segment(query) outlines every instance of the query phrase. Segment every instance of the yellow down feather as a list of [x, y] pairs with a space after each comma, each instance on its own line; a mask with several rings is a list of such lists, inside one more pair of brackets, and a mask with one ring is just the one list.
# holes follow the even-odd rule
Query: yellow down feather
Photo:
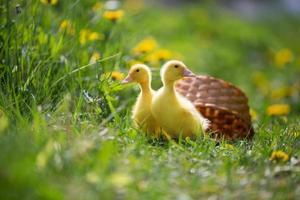
[[182, 62], [178, 61], [169, 61], [162, 67], [161, 72], [161, 78], [163, 83], [163, 87], [159, 89], [154, 96], [152, 102], [152, 113], [154, 117], [160, 125], [166, 132], [170, 137], [175, 138], [179, 138], [180, 136], [184, 138], [188, 137], [193, 138], [202, 133], [207, 129], [209, 125], [209, 121], [205, 118], [199, 113], [191, 102], [184, 97], [177, 93], [174, 85], [176, 81], [184, 77], [193, 75]]
[[153, 137], [158, 137], [161, 132], [161, 128], [157, 122], [154, 118], [151, 112], [151, 107], [152, 99], [155, 93], [155, 92], [151, 87], [151, 72], [149, 68], [145, 65], [141, 64], [133, 65], [129, 71], [128, 76], [121, 82], [124, 83], [134, 82], [139, 84], [141, 91], [132, 110], [132, 117], [134, 124], [137, 128], [141, 128], [145, 133]]

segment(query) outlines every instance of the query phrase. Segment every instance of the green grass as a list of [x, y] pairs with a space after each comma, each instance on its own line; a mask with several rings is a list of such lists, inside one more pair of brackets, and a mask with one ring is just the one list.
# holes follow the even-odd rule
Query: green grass
[[[300, 84], [299, 80], [300, 68], [300, 30], [294, 28], [300, 25], [299, 17], [291, 16], [285, 14], [253, 20], [244, 19], [211, 3], [200, 5], [184, 6], [180, 8], [152, 7], [144, 7], [137, 10], [124, 5], [124, 17], [115, 23], [102, 18], [103, 8], [96, 12], [91, 11], [95, 1], [59, 1], [57, 6], [45, 5], [38, 1], [14, 1], [1, 2], [0, 63], [0, 199], [182, 199], [297, 199], [300, 195], [300, 134], [299, 117], [300, 109], [299, 98]], [[116, 71], [126, 73], [131, 60], [145, 61], [147, 56], [137, 56], [132, 51], [137, 43], [150, 36], [155, 39], [161, 48], [170, 50], [176, 58], [182, 59], [194, 72], [211, 75], [232, 82], [242, 88], [249, 97], [250, 107], [256, 111], [258, 119], [253, 122], [256, 133], [252, 141], [239, 141], [232, 143], [225, 141], [216, 142], [206, 137], [199, 138], [195, 141], [168, 142], [148, 139], [138, 130], [132, 127], [130, 115], [131, 108], [138, 93], [137, 87], [124, 87], [104, 74]], [[267, 116], [266, 108], [273, 103], [283, 103], [290, 106], [291, 112], [285, 116]], [[102, 34], [104, 38], [98, 41], [90, 41], [83, 45], [78, 41], [81, 29], [88, 29]], [[292, 57], [281, 67], [274, 60], [274, 56], [284, 48], [292, 53]], [[159, 67], [164, 61], [149, 64], [153, 69], [154, 88], [160, 87]], [[289, 161], [270, 161], [272, 151], [282, 150], [289, 155]], [[71, 20], [73, 34], [59, 30], [62, 20]], [[101, 53], [101, 59], [94, 64], [89, 62], [94, 51]], [[278, 88], [285, 88], [283, 94], [278, 95]], [[21, 12], [16, 14], [16, 4]]]

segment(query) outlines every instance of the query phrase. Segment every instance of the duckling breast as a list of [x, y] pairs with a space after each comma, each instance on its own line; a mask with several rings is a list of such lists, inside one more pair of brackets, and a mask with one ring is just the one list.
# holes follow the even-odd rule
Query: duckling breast
[[171, 136], [176, 138], [181, 135], [184, 137], [190, 137], [197, 134], [202, 131], [202, 126], [204, 123], [204, 119], [202, 122], [202, 116], [198, 112], [191, 102], [186, 99], [178, 94], [172, 96], [167, 93], [163, 91], [159, 91], [156, 96], [154, 96], [151, 109], [154, 117], [163, 129]]

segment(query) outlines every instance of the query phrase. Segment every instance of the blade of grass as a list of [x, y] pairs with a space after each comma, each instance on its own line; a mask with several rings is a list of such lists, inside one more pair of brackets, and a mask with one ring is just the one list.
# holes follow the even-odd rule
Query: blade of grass
[[90, 66], [94, 65], [97, 63], [100, 63], [111, 59], [118, 56], [121, 53], [116, 53], [118, 54], [115, 54], [111, 56], [104, 58], [96, 62], [96, 63], [91, 63], [80, 67], [74, 70], [63, 76], [56, 81], [50, 86], [53, 87], [59, 83], [61, 81], [67, 77], [86, 68]]

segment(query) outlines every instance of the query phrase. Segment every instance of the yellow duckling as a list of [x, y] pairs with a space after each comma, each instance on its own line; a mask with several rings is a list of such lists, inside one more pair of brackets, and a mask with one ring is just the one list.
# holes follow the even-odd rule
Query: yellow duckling
[[152, 98], [154, 96], [155, 92], [151, 87], [151, 72], [149, 68], [145, 65], [143, 64], [135, 64], [137, 65], [133, 65], [129, 71], [128, 75], [122, 82], [123, 84], [128, 83], [134, 82], [139, 84], [141, 91], [133, 108], [132, 112], [132, 116], [134, 123], [136, 127], [142, 128], [143, 131], [152, 136], [157, 137], [158, 137], [161, 131], [160, 127], [154, 118], [151, 112], [151, 108]]
[[178, 138], [181, 136], [184, 138], [188, 137], [193, 138], [199, 134], [203, 133], [207, 129], [209, 125], [209, 121], [200, 114], [189, 100], [179, 94], [175, 89], [175, 82], [180, 79], [184, 77], [188, 77], [194, 75], [182, 62], [173, 60], [164, 64], [161, 70], [161, 78], [163, 83], [163, 87], [159, 89], [153, 98], [152, 103], [152, 113], [154, 117], [160, 125], [169, 136], [173, 138]]

